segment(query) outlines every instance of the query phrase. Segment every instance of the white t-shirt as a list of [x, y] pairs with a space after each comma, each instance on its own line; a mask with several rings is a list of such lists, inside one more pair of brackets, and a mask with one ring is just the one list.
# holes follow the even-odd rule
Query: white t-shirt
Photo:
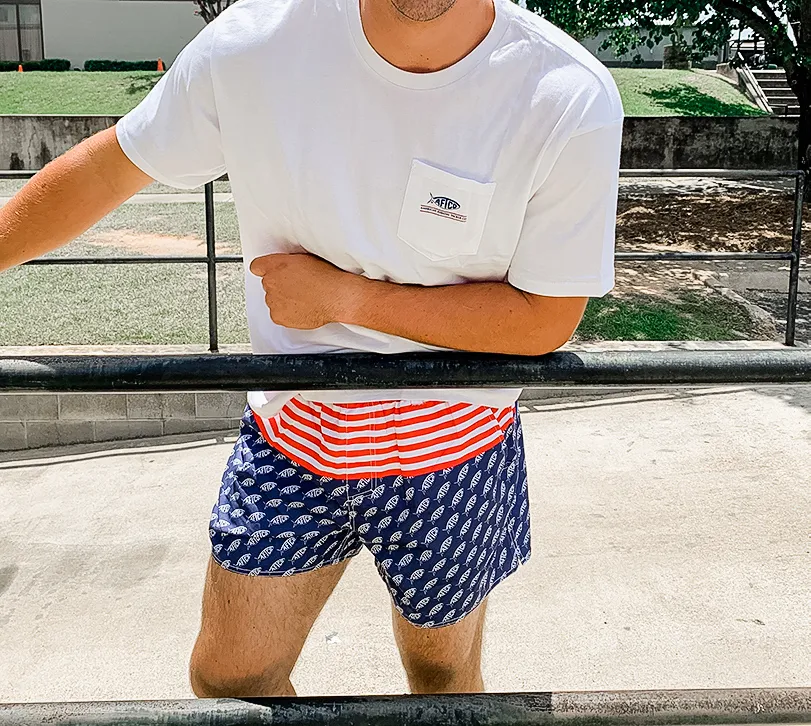
[[[371, 352], [389, 354], [442, 349], [357, 326], [334, 324], [307, 331], [287, 329], [271, 322], [260, 280], [247, 270], [252, 259], [271, 253], [309, 252], [355, 274], [392, 282], [433, 286], [482, 281], [505, 281], [527, 292], [548, 296], [602, 296], [612, 288], [617, 189], [623, 112], [612, 76], [587, 50], [553, 25], [506, 0], [495, 0], [496, 19], [489, 33], [470, 54], [445, 70], [419, 74], [397, 69], [376, 53], [363, 32], [358, 0], [240, 0], [197, 35], [144, 101], [117, 124], [118, 139], [125, 154], [149, 176], [172, 187], [195, 188], [228, 172], [238, 215], [246, 268], [246, 303], [252, 346], [256, 354], [281, 354]], [[520, 389], [390, 390], [299, 393], [306, 399], [328, 402], [391, 399], [459, 400], [506, 408], [517, 399]], [[248, 399], [256, 412], [269, 417], [296, 393], [253, 392]]]

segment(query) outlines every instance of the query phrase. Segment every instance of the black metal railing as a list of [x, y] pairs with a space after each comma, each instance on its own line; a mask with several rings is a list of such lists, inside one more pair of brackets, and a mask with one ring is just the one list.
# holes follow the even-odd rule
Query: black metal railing
[[76, 392], [218, 390], [340, 390], [408, 388], [420, 389], [512, 387], [650, 385], [763, 384], [811, 383], [811, 349], [804, 348], [762, 350], [695, 351], [691, 350], [570, 352], [564, 351], [536, 357], [486, 354], [447, 353], [304, 355], [130, 355], [9, 356], [0, 358], [0, 392], [45, 391]]
[[[784, 261], [789, 262], [789, 277], [785, 345], [795, 346], [800, 267], [802, 255], [802, 228], [804, 204], [805, 175], [803, 171], [778, 171], [722, 170], [677, 170], [622, 170], [622, 178], [714, 178], [736, 180], [759, 180], [786, 178], [795, 178], [794, 207], [791, 250], [783, 252], [616, 252], [616, 259], [622, 261]], [[204, 186], [206, 256], [100, 256], [48, 257], [29, 261], [27, 265], [144, 264], [170, 264], [174, 263], [205, 264], [207, 268], [208, 324], [209, 349], [213, 354], [219, 350], [218, 325], [217, 264], [242, 263], [242, 257], [238, 255], [218, 255], [216, 249], [214, 187], [212, 182]], [[34, 175], [36, 171], [0, 171], [0, 179], [27, 179]]]
[[0, 726], [153, 726], [191, 726], [196, 723], [211, 726], [484, 726], [698, 726], [789, 724], [811, 724], [811, 689], [807, 688], [757, 689], [507, 693], [418, 696], [377, 696], [247, 699], [212, 699], [165, 701], [134, 701], [71, 703], [0, 704]]

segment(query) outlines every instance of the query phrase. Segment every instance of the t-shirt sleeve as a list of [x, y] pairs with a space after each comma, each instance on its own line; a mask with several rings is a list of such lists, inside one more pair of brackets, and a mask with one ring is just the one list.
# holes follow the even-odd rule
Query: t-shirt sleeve
[[530, 198], [519, 242], [508, 272], [508, 282], [515, 287], [530, 293], [554, 297], [602, 297], [614, 287], [614, 256], [618, 185], [622, 131], [621, 120], [608, 125], [572, 135], [566, 142], [551, 169]]
[[212, 46], [215, 30], [214, 25], [209, 25], [183, 50], [169, 70], [140, 104], [117, 123], [116, 130], [118, 141], [126, 156], [145, 173], [154, 179], [172, 187], [187, 189], [198, 187], [221, 176], [225, 171], [219, 124], [212, 79]]

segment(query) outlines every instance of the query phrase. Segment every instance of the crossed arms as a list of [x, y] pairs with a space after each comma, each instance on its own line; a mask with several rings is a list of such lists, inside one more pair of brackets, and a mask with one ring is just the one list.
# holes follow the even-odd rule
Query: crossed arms
[[[278, 324], [289, 328], [312, 329], [333, 322], [357, 325], [420, 342], [457, 350], [539, 356], [557, 349], [569, 339], [582, 318], [588, 298], [576, 297], [548, 297], [529, 294], [500, 281], [433, 287], [398, 284], [372, 280], [342, 270], [310, 254], [278, 254], [259, 258], [251, 263], [251, 272], [261, 277], [271, 318]], [[113, 128], [88, 139], [44, 168], [0, 211], [0, 271], [38, 257], [73, 240], [153, 180], [133, 164], [121, 150]]]

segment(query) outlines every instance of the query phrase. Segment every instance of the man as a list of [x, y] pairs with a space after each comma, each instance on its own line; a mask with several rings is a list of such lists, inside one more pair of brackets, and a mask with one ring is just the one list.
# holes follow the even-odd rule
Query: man
[[[0, 267], [24, 262], [71, 240], [152, 180], [191, 189], [229, 172], [246, 256], [246, 308], [255, 353], [397, 352], [451, 349], [527, 355], [550, 353], [570, 338], [590, 296], [602, 296], [613, 286], [613, 249], [622, 110], [611, 76], [581, 46], [545, 21], [503, 0], [241, 0], [199, 34], [143, 103], [112, 129], [88, 140], [41, 171], [0, 214]], [[249, 406], [210, 521], [213, 556], [207, 573], [201, 631], [191, 659], [191, 682], [198, 696], [262, 696], [295, 694], [289, 676], [313, 623], [353, 555], [366, 546], [392, 595], [394, 632], [413, 692], [481, 691], [481, 640], [487, 594], [530, 556], [527, 485], [516, 390], [249, 393]]]

